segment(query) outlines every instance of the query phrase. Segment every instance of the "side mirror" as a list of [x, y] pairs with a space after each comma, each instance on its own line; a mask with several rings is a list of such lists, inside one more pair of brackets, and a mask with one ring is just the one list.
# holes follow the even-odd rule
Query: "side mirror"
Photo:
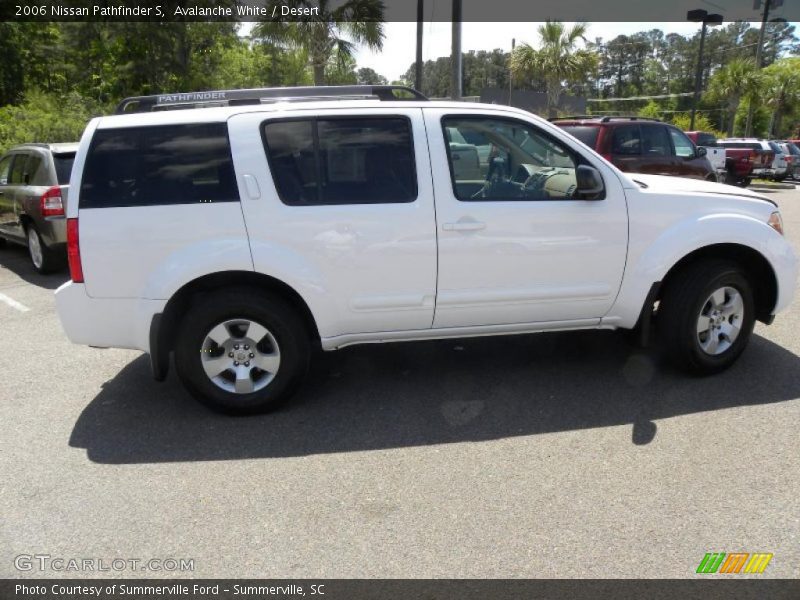
[[696, 149], [696, 153], [697, 157], [703, 157], [707, 155], [707, 149], [704, 147], [697, 147]]
[[579, 165], [576, 169], [577, 192], [586, 199], [598, 199], [602, 198], [605, 190], [601, 174], [598, 170], [593, 167], [586, 165]]

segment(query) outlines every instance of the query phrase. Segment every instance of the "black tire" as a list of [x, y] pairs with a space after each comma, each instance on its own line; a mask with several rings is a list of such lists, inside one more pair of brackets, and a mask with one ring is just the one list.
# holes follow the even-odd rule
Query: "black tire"
[[[31, 260], [31, 264], [36, 271], [41, 274], [48, 274], [59, 270], [63, 268], [65, 264], [65, 257], [47, 247], [37, 229], [33, 224], [29, 224], [26, 229], [27, 244], [29, 256]], [[33, 235], [37, 241], [40, 249], [41, 257], [38, 259], [34, 257], [34, 248], [32, 240]]]
[[744, 179], [740, 179], [737, 183], [737, 186], [744, 188], [748, 187], [751, 183], [752, 179], [750, 178], [742, 178]]
[[[751, 286], [743, 271], [734, 263], [722, 260], [705, 260], [688, 266], [671, 279], [664, 290], [658, 308], [657, 325], [660, 339], [669, 360], [678, 367], [693, 374], [704, 375], [720, 372], [733, 364], [745, 349], [752, 332], [755, 320], [755, 305]], [[698, 320], [711, 294], [722, 287], [733, 288], [739, 293], [743, 304], [743, 314], [738, 335], [730, 346], [719, 354], [713, 355], [705, 352], [698, 337]]]
[[[310, 343], [308, 330], [300, 316], [280, 297], [252, 288], [242, 287], [198, 296], [181, 322], [175, 344], [175, 359], [177, 371], [184, 385], [196, 399], [217, 412], [233, 415], [246, 415], [267, 412], [278, 408], [290, 398], [300, 385], [308, 369], [310, 350]], [[266, 328], [277, 344], [280, 356], [280, 364], [274, 376], [264, 388], [250, 393], [237, 393], [223, 389], [213, 382], [205, 372], [201, 356], [208, 333], [221, 322], [237, 319], [249, 320]], [[227, 376], [231, 376], [232, 372], [226, 371]]]

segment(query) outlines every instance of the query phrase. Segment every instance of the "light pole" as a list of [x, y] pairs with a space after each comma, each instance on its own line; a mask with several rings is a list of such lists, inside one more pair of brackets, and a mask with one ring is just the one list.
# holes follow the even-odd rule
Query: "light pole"
[[451, 99], [460, 101], [462, 92], [462, 55], [461, 50], [462, 4], [462, 0], [452, 0], [452, 39], [451, 62], [451, 86], [450, 84]]
[[690, 122], [690, 130], [694, 130], [697, 105], [701, 88], [703, 68], [703, 58], [704, 44], [707, 26], [715, 26], [723, 23], [723, 17], [718, 14], [709, 14], [706, 10], [700, 9], [687, 11], [687, 20], [695, 22], [702, 22], [699, 52], [695, 79], [695, 83]]

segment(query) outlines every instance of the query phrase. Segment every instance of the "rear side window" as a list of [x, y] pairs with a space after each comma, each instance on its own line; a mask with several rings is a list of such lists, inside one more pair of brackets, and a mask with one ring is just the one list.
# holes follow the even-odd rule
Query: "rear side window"
[[227, 202], [239, 200], [226, 125], [222, 123], [193, 124], [97, 130], [91, 143], [81, 183], [80, 204], [82, 208], [91, 208]]
[[612, 154], [619, 155], [641, 155], [641, 142], [639, 125], [624, 125], [613, 128], [612, 143]]
[[63, 153], [59, 154], [55, 154], [53, 157], [57, 180], [58, 185], [65, 185], [69, 183], [70, 176], [75, 157], [75, 153]]
[[665, 127], [660, 125], [641, 125], [641, 136], [642, 154], [649, 156], [669, 156], [673, 153], [670, 145], [669, 136]]
[[576, 138], [591, 148], [595, 150], [600, 128], [596, 126], [563, 126], [562, 129]]
[[410, 122], [405, 117], [377, 117], [373, 118], [326, 118], [266, 122], [264, 126], [264, 138], [271, 171], [280, 198], [286, 205], [327, 205], [413, 202], [417, 196], [417, 183]]

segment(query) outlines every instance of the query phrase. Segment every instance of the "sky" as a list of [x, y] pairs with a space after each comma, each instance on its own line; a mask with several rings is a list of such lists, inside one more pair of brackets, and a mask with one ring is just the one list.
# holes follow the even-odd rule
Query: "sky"
[[[384, 24], [386, 35], [382, 52], [374, 53], [362, 47], [356, 54], [358, 67], [370, 67], [390, 81], [399, 79], [415, 60], [416, 22], [389, 22]], [[462, 24], [462, 51], [503, 49], [510, 52], [512, 38], [516, 38], [517, 45], [524, 41], [536, 47], [538, 23], [466, 22]], [[697, 24], [689, 22], [647, 23], [603, 23], [590, 23], [587, 39], [593, 40], [598, 36], [607, 41], [619, 35], [659, 28], [666, 33], [673, 32], [689, 36], [699, 30]], [[423, 30], [423, 59], [427, 60], [450, 55], [451, 35], [451, 24], [444, 22], [425, 22]]]

